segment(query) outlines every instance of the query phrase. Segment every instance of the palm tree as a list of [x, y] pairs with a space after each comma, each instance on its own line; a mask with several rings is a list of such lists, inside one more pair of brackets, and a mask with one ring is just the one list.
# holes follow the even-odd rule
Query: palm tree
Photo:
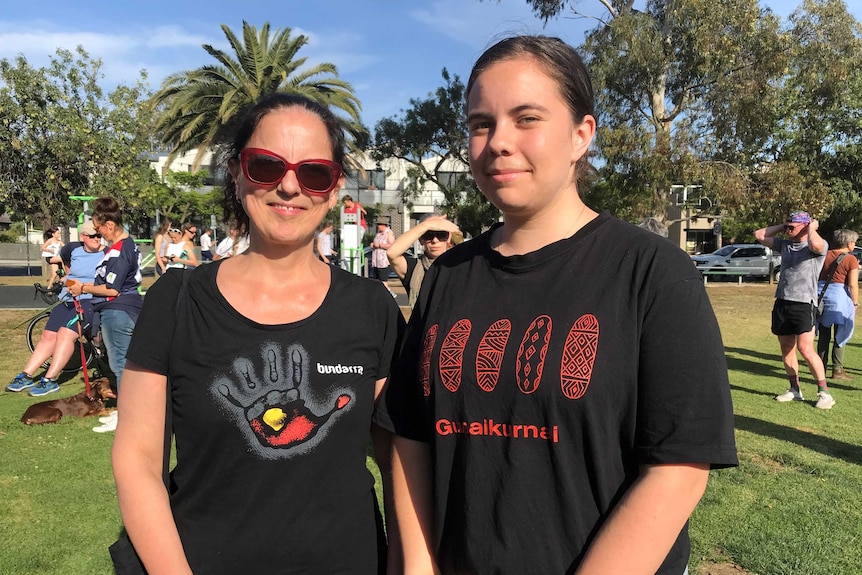
[[224, 130], [241, 112], [264, 96], [276, 92], [300, 94], [347, 115], [337, 115], [348, 136], [349, 145], [354, 153], [367, 139], [367, 132], [359, 117], [361, 105], [349, 83], [338, 78], [335, 64], [322, 63], [305, 70], [301, 70], [307, 59], [295, 55], [309, 40], [304, 34], [291, 38], [291, 28], [277, 29], [271, 42], [269, 23], [265, 23], [260, 31], [243, 20], [243, 42], [225, 24], [221, 27], [234, 53], [230, 54], [206, 44], [201, 47], [218, 61], [218, 65], [207, 65], [197, 69], [175, 73], [164, 80], [161, 88], [153, 97], [154, 104], [161, 109], [156, 125], [164, 142], [170, 146], [168, 164], [178, 155], [194, 149], [198, 152], [193, 169], [198, 169], [204, 150], [219, 145]]

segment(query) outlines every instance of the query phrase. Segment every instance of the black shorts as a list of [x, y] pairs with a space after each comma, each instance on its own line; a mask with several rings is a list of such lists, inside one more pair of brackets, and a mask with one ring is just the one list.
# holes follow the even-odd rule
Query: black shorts
[[387, 282], [389, 278], [390, 271], [390, 267], [381, 268], [375, 267], [373, 269], [374, 277], [379, 280], [383, 282]]
[[[46, 331], [57, 332], [60, 328], [65, 327], [73, 331], [77, 331], [77, 324], [78, 316], [73, 302], [64, 301], [52, 309], [44, 329]], [[84, 311], [85, 329], [88, 328], [92, 320], [92, 303], [87, 299], [83, 299], [81, 304]]]
[[813, 303], [804, 303], [777, 299], [774, 304], [772, 315], [772, 333], [776, 335], [799, 335], [810, 332], [814, 327], [816, 319], [815, 312], [815, 307]]

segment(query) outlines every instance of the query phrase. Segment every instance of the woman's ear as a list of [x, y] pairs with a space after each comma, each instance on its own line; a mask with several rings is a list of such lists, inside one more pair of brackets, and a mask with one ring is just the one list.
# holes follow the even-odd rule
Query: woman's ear
[[573, 164], [586, 154], [589, 147], [595, 136], [596, 128], [596, 122], [594, 117], [590, 115], [585, 115], [581, 122], [577, 125], [573, 127], [572, 136], [572, 146], [573, 156], [572, 160]]

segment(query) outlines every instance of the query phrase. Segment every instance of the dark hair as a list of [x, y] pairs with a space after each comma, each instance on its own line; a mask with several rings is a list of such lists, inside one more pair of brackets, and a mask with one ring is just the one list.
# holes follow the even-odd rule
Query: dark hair
[[92, 218], [96, 220], [101, 224], [105, 223], [109, 221], [113, 222], [119, 227], [123, 227], [123, 220], [119, 205], [116, 199], [112, 197], [99, 197], [94, 203]]
[[[222, 160], [223, 165], [238, 161], [240, 151], [244, 148], [264, 117], [275, 110], [297, 107], [303, 108], [318, 116], [324, 124], [327, 130], [332, 150], [332, 160], [344, 168], [345, 150], [345, 136], [337, 117], [325, 106], [304, 96], [282, 93], [274, 93], [264, 97], [245, 112], [235, 125], [236, 129], [228, 139]], [[237, 197], [235, 183], [229, 172], [225, 171], [224, 197], [221, 202], [225, 220], [235, 219], [238, 229], [244, 233], [248, 230], [249, 219]]]
[[[501, 61], [522, 57], [532, 57], [557, 84], [561, 95], [567, 104], [575, 123], [580, 124], [586, 115], [595, 116], [594, 109], [595, 104], [591, 79], [584, 63], [577, 51], [559, 38], [539, 35], [534, 36], [524, 35], [504, 39], [487, 49], [478, 59], [472, 68], [465, 92], [465, 98], [469, 103], [469, 96], [479, 75], [493, 65]], [[581, 179], [588, 171], [588, 160], [586, 154], [577, 161], [576, 173]]]
[[166, 216], [163, 216], [160, 224], [158, 228], [156, 233], [162, 235], [166, 234], [168, 229], [173, 227], [172, 219]]
[[349, 201], [353, 202], [354, 201], [352, 197], [348, 193], [341, 198], [342, 203], [345, 201]]
[[55, 232], [60, 228], [54, 226], [47, 228], [43, 233], [43, 239], [47, 241], [48, 239], [52, 237]]

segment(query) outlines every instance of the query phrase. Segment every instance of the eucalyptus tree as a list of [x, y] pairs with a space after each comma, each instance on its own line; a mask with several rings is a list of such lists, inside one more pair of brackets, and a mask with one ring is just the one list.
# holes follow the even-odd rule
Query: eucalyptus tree
[[199, 166], [204, 152], [222, 142], [226, 130], [242, 111], [266, 95], [277, 92], [293, 93], [305, 96], [334, 109], [351, 140], [350, 146], [357, 147], [367, 142], [367, 133], [360, 120], [361, 105], [350, 84], [338, 77], [336, 65], [324, 62], [305, 69], [307, 58], [297, 54], [309, 41], [305, 35], [291, 36], [291, 28], [276, 29], [271, 38], [269, 23], [265, 23], [259, 31], [244, 20], [241, 39], [226, 25], [220, 26], [231, 48], [226, 52], [207, 44], [201, 47], [217, 62], [196, 69], [178, 72], [166, 78], [153, 100], [160, 111], [156, 126], [164, 142], [170, 146], [170, 159], [190, 150], [198, 151], [195, 167]]
[[408, 175], [409, 180], [403, 191], [404, 200], [408, 203], [421, 192], [426, 182], [433, 182], [443, 194], [444, 202], [438, 207], [456, 222], [466, 232], [476, 236], [486, 227], [499, 219], [500, 213], [479, 191], [469, 171], [465, 109], [465, 86], [457, 75], [452, 75], [444, 68], [442, 72], [443, 84], [425, 98], [410, 99], [410, 106], [398, 116], [381, 119], [375, 126], [370, 149], [372, 158], [379, 161], [390, 158], [402, 159], [409, 164]]

